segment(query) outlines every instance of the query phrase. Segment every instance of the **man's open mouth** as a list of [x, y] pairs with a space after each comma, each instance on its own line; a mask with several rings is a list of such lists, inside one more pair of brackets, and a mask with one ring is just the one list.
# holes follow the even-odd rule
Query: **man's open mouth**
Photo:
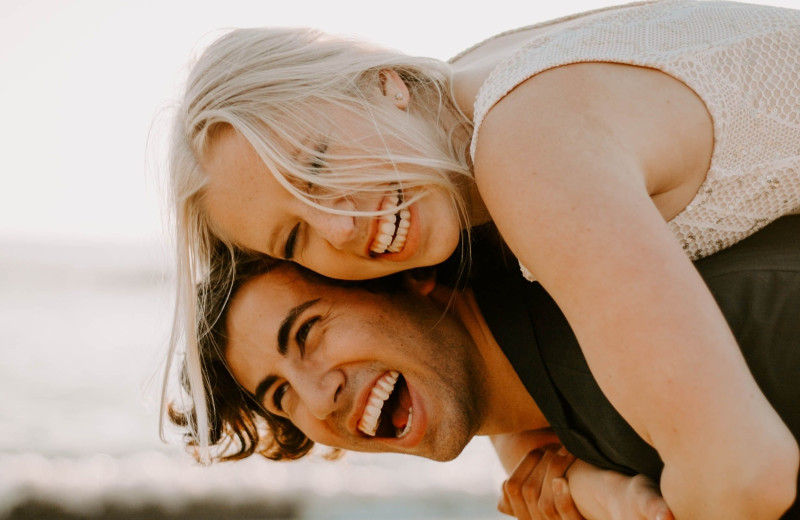
[[392, 211], [380, 217], [377, 234], [370, 247], [370, 251], [375, 254], [392, 253], [398, 253], [402, 251], [406, 241], [410, 224], [410, 211], [407, 209], [398, 210], [398, 206], [402, 204], [402, 193], [398, 191], [395, 195], [389, 197], [383, 201], [380, 211]]
[[380, 378], [370, 392], [365, 409], [358, 425], [358, 429], [368, 436], [388, 438], [403, 438], [411, 430], [412, 420], [411, 398], [404, 377], [396, 371], [389, 371]]

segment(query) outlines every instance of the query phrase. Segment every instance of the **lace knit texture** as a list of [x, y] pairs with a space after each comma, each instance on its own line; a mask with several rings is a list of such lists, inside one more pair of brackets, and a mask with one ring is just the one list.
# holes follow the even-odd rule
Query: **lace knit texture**
[[671, 75], [693, 89], [705, 103], [713, 121], [715, 143], [707, 177], [690, 204], [668, 223], [692, 260], [712, 254], [739, 241], [779, 217], [800, 210], [800, 11], [728, 2], [669, 0], [630, 4], [604, 10], [592, 18], [529, 41], [494, 70], [482, 86], [475, 101], [475, 128], [471, 151], [473, 159], [480, 126], [488, 110], [519, 83], [546, 69], [577, 62], [614, 62], [655, 68]]

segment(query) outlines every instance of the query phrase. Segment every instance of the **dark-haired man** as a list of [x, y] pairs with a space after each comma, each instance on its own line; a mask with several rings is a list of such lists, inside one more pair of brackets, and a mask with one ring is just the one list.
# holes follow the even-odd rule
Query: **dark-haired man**
[[[245, 281], [227, 310], [225, 359], [236, 379], [266, 411], [255, 411], [288, 428], [295, 428], [317, 443], [351, 450], [404, 452], [443, 461], [456, 457], [472, 437], [553, 427], [562, 443], [579, 458], [600, 467], [628, 474], [644, 474], [657, 482], [664, 465], [658, 453], [635, 432], [606, 399], [591, 374], [575, 338], [557, 306], [538, 285], [525, 282], [507, 262], [494, 258], [476, 265], [479, 275], [470, 291], [459, 292], [437, 286], [432, 279], [412, 279], [413, 290], [376, 291], [321, 282], [317, 277], [285, 263]], [[800, 385], [795, 384], [800, 364], [800, 215], [780, 220], [732, 248], [696, 264], [730, 322], [755, 379], [796, 439], [800, 437]]]

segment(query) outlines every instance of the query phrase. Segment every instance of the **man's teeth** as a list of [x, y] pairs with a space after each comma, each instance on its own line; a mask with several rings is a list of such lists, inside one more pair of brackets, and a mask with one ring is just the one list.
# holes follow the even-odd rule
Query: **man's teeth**
[[381, 211], [394, 211], [380, 217], [378, 232], [370, 249], [374, 253], [380, 254], [385, 253], [396, 253], [402, 251], [404, 245], [408, 234], [408, 230], [410, 226], [410, 212], [407, 208], [399, 211], [397, 209], [400, 202], [400, 196], [396, 195], [384, 201], [381, 207]]
[[391, 394], [399, 376], [399, 373], [395, 371], [390, 371], [379, 379], [371, 391], [367, 401], [367, 405], [358, 425], [359, 430], [370, 436], [374, 436], [377, 430], [382, 409], [385, 402]]
[[410, 407], [408, 411], [408, 415], [407, 422], [405, 426], [401, 431], [400, 428], [395, 428], [396, 437], [399, 439], [407, 435], [411, 429], [412, 419], [412, 408]]

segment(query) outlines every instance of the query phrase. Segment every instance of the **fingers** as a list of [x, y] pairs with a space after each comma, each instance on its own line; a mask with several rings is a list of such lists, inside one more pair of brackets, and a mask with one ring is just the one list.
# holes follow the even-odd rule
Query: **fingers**
[[511, 516], [515, 516], [513, 508], [511, 505], [511, 501], [506, 490], [505, 481], [501, 489], [501, 494], [498, 503], [497, 507], [498, 511], [504, 514]]
[[497, 510], [501, 513], [506, 515], [513, 516], [513, 510], [510, 505], [508, 498], [505, 492], [504, 485], [501, 490], [501, 494], [499, 498], [497, 506]]
[[501, 512], [514, 516], [520, 520], [536, 520], [535, 517], [531, 517], [526, 502], [526, 496], [532, 493], [531, 488], [536, 484], [529, 480], [537, 466], [545, 454], [542, 450], [534, 450], [525, 455], [509, 477], [503, 484], [503, 493], [506, 503], [506, 510]]
[[582, 518], [578, 512], [563, 478], [574, 457], [564, 450], [556, 446], [541, 450], [533, 450], [522, 459], [503, 486], [502, 495], [498, 503], [498, 511], [514, 516], [521, 520], [565, 519], [570, 520]]
[[570, 494], [567, 480], [563, 478], [553, 479], [553, 492], [555, 509], [562, 520], [583, 520], [583, 517], [578, 510]]
[[[556, 500], [555, 495], [555, 486], [559, 486], [559, 490], [566, 491], [566, 497], [572, 505], [572, 509], [576, 509], [575, 508], [568, 490], [555, 483], [556, 479], [563, 479], [567, 470], [574, 460], [574, 456], [570, 454], [563, 448], [556, 451], [552, 450], [546, 454], [540, 462], [538, 466], [544, 466], [545, 470], [540, 488], [540, 492], [538, 498], [538, 510], [542, 517], [548, 519], [560, 519], [562, 517], [555, 504]], [[559, 499], [566, 500], [563, 496]]]
[[634, 494], [634, 499], [636, 506], [642, 517], [652, 520], [673, 520], [674, 518], [669, 508], [660, 493], [656, 484], [648, 478], [642, 475], [632, 477], [630, 486], [631, 490]]

